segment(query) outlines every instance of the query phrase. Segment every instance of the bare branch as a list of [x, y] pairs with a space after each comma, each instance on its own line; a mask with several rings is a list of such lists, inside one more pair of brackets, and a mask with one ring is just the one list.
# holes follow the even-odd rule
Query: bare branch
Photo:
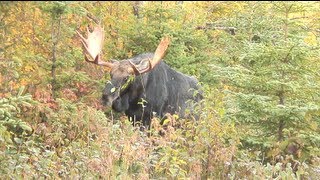
[[232, 35], [235, 35], [235, 31], [238, 30], [234, 27], [228, 27], [218, 26], [214, 26], [214, 24], [210, 23], [206, 23], [206, 25], [202, 26], [197, 26], [196, 29], [199, 30], [209, 30], [207, 29], [216, 30], [222, 30], [226, 31]]
[[101, 22], [101, 20], [100, 20], [96, 17], [90, 13], [88, 12], [87, 14], [87, 18], [95, 22], [96, 24], [100, 24]]

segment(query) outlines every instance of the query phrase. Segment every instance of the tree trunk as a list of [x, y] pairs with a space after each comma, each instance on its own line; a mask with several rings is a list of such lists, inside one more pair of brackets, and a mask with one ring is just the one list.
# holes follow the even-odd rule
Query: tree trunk
[[53, 20], [52, 25], [52, 39], [53, 43], [52, 48], [52, 58], [51, 75], [52, 80], [51, 82], [52, 98], [55, 99], [56, 97], [57, 84], [56, 77], [56, 71], [57, 51], [57, 47], [60, 36], [61, 22], [61, 14], [58, 20], [57, 25], [58, 27], [55, 28], [54, 26], [55, 24], [55, 20]]
[[[279, 121], [278, 132], [278, 141], [281, 141], [283, 138], [283, 131], [285, 124], [284, 119], [280, 119]], [[279, 96], [279, 103], [280, 105], [284, 105], [285, 104], [284, 101], [284, 92], [282, 91], [280, 92], [278, 98]]]
[[[288, 33], [289, 17], [289, 13], [292, 7], [292, 5], [290, 5], [290, 6], [286, 8], [285, 17], [286, 18], [285, 20], [283, 30], [284, 28], [284, 40], [287, 41], [288, 39]], [[284, 118], [279, 120], [278, 133], [278, 139], [279, 141], [283, 140], [283, 131], [285, 124]], [[281, 89], [279, 95], [278, 94], [279, 100], [279, 104], [281, 105], [285, 105], [285, 94], [283, 85], [281, 85]], [[290, 53], [291, 50], [290, 50], [288, 55], [284, 58], [282, 62], [285, 63], [289, 63], [288, 57]], [[285, 78], [285, 73], [283, 70], [281, 73], [281, 79], [284, 80]]]
[[144, 1], [134, 1], [133, 4], [133, 11], [135, 16], [139, 19], [141, 18], [140, 15], [140, 9], [143, 2]]

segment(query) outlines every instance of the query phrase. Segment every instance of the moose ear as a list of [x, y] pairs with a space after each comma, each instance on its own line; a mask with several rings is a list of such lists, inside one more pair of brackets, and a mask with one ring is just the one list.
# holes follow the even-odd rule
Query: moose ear
[[139, 62], [139, 64], [135, 64], [131, 61], [129, 61], [136, 74], [141, 74], [149, 70], [150, 68], [151, 70], [151, 59], [147, 58], [149, 59], [144, 59]]
[[136, 74], [142, 74], [147, 72], [153, 69], [156, 65], [160, 63], [167, 49], [170, 42], [170, 41], [169, 37], [163, 37], [156, 50], [152, 59], [144, 59], [140, 61], [138, 65], [135, 65], [133, 62], [129, 61]]

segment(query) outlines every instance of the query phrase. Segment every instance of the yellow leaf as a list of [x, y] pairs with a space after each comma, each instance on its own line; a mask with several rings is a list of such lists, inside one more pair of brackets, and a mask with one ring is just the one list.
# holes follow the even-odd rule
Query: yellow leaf
[[165, 125], [169, 123], [170, 121], [170, 119], [166, 119], [163, 121], [163, 125]]
[[34, 71], [34, 68], [32, 66], [28, 65], [27, 64], [24, 68], [25, 71], [28, 72]]
[[304, 39], [305, 43], [310, 44], [308, 45], [313, 45], [313, 46], [317, 45], [317, 38], [314, 34], [310, 32], [309, 34], [308, 32], [308, 36], [305, 38]]
[[28, 83], [26, 79], [22, 79], [20, 82], [21, 87], [22, 86], [26, 86]]

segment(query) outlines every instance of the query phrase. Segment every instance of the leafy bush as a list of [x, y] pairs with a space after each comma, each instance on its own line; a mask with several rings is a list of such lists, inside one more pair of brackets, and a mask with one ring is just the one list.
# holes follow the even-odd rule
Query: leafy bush
[[29, 124], [21, 120], [20, 117], [26, 107], [31, 107], [32, 99], [31, 95], [23, 95], [24, 87], [22, 87], [16, 96], [8, 96], [10, 97], [0, 99], [0, 134], [1, 149], [5, 149], [4, 148], [3, 144], [7, 143], [11, 144], [15, 143], [16, 144], [20, 144], [22, 140], [21, 138], [22, 138], [28, 135], [33, 131]]

